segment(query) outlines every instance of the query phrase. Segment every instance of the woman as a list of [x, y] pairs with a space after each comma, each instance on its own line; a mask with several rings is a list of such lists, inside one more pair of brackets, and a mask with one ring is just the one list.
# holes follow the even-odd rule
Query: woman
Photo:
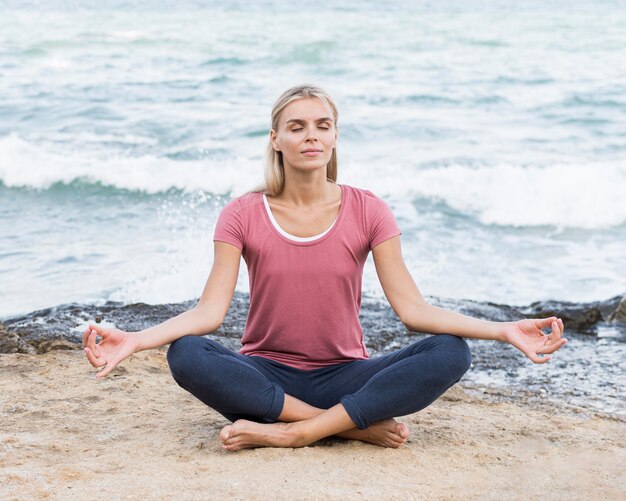
[[[157, 326], [135, 333], [90, 324], [83, 337], [86, 355], [93, 367], [105, 367], [96, 377], [101, 379], [130, 354], [170, 343], [167, 358], [175, 382], [234, 423], [224, 427], [219, 435], [225, 451], [259, 446], [300, 447], [332, 434], [388, 447], [399, 447], [409, 436], [408, 426], [393, 419], [425, 408], [460, 379], [470, 366], [471, 356], [463, 337], [509, 342], [536, 363], [546, 363], [550, 357], [539, 356], [553, 353], [565, 344], [562, 321], [556, 317], [505, 322], [483, 321], [427, 304], [405, 266], [400, 247], [400, 229], [386, 203], [369, 191], [337, 184], [337, 109], [328, 95], [317, 87], [305, 85], [288, 89], [274, 105], [269, 138], [265, 187], [232, 200], [222, 211], [215, 228], [213, 265], [202, 296], [194, 308]], [[436, 334], [390, 354], [368, 359], [358, 318], [363, 264], [371, 250], [382, 287], [391, 306], [408, 330]], [[231, 351], [201, 335], [218, 330], [227, 312], [234, 292], [242, 255], [248, 265], [250, 280], [250, 308], [239, 354]], [[541, 328], [551, 328], [551, 335], [543, 335]]]

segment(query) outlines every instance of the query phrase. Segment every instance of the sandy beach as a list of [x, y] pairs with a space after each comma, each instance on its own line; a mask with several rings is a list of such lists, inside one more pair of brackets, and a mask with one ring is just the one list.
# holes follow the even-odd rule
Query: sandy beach
[[622, 499], [626, 496], [625, 451], [626, 424], [619, 419], [555, 405], [532, 405], [527, 402], [499, 402], [458, 385], [427, 409], [400, 419], [410, 427], [411, 440], [399, 449], [385, 449], [363, 443], [332, 438], [301, 449], [253, 449], [230, 453], [221, 450], [217, 434], [227, 421], [176, 385], [166, 364], [165, 348], [135, 354], [103, 381], [95, 381], [95, 372], [80, 350], [58, 350], [39, 355], [11, 354], [0, 355], [0, 410], [2, 418], [0, 468], [0, 499], [349, 499], [527, 499]]

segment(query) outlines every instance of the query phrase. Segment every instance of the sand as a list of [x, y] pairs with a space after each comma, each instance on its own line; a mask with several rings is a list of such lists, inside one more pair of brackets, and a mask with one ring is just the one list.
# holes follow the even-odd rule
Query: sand
[[424, 411], [401, 418], [411, 430], [411, 440], [399, 449], [385, 449], [359, 442], [330, 438], [300, 449], [253, 449], [230, 453], [220, 449], [218, 434], [227, 421], [179, 387], [172, 379], [165, 358], [165, 348], [135, 354], [103, 381], [95, 381], [95, 372], [81, 351], [54, 351], [40, 355], [16, 354], [0, 355], [0, 499], [364, 499], [626, 499], [625, 449], [626, 423], [618, 419], [555, 405], [532, 406], [527, 402], [496, 402], [458, 385]]

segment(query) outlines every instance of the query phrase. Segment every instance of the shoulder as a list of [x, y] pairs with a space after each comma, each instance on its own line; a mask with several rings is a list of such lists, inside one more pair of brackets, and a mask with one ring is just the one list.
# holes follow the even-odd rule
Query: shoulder
[[360, 188], [345, 184], [341, 185], [348, 190], [352, 195], [352, 196], [357, 198], [361, 200], [383, 200], [371, 191], [367, 189]]
[[236, 197], [229, 201], [222, 209], [217, 219], [214, 234], [214, 240], [229, 243], [237, 247], [241, 250], [245, 249], [249, 231], [250, 228], [254, 226], [254, 217], [260, 213], [251, 209], [258, 207], [259, 201], [262, 203], [262, 194], [253, 192]]
[[348, 185], [343, 185], [348, 191], [356, 204], [366, 210], [378, 210], [382, 207], [387, 207], [386, 202], [380, 197], [369, 190], [355, 187]]
[[222, 212], [230, 214], [243, 216], [260, 203], [262, 203], [262, 194], [258, 192], [250, 192], [243, 195], [232, 198], [229, 202], [224, 205]]
[[353, 205], [363, 226], [370, 250], [386, 240], [402, 233], [395, 218], [387, 202], [380, 197], [369, 190], [352, 187], [347, 187], [355, 203]]
[[248, 227], [253, 224], [259, 216], [258, 206], [263, 204], [262, 198], [262, 194], [257, 192], [251, 192], [240, 196], [236, 196], [223, 206], [218, 216], [216, 229], [221, 230], [222, 227], [229, 226], [236, 226], [241, 229]]

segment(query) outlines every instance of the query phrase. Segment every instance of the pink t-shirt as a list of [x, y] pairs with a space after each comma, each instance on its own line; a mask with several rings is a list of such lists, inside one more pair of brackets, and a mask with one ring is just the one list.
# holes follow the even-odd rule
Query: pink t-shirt
[[251, 193], [235, 198], [224, 207], [216, 223], [214, 240], [226, 242], [240, 248], [249, 271], [250, 305], [240, 353], [268, 358], [299, 369], [308, 370], [368, 357], [359, 318], [363, 266], [370, 250], [382, 242], [402, 233], [386, 202], [369, 191], [339, 184], [342, 190], [342, 199], [338, 217], [330, 230], [319, 238], [309, 241], [295, 241], [280, 233], [272, 223], [261, 193]]

